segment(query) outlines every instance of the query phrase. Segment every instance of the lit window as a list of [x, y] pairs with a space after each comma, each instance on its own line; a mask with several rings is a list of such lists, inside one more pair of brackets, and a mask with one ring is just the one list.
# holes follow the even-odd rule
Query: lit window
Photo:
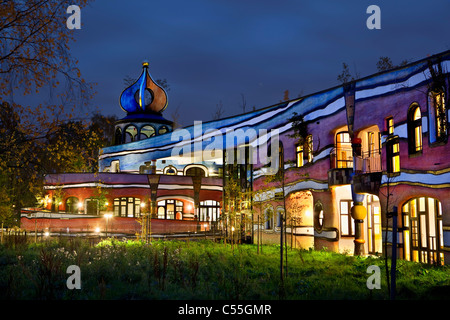
[[394, 122], [393, 117], [390, 117], [386, 119], [386, 121], [387, 131], [388, 135], [393, 135], [394, 133]]
[[444, 264], [444, 258], [443, 247], [444, 243], [442, 217], [442, 206], [439, 200], [428, 197], [413, 198], [402, 206], [404, 245], [404, 256], [406, 260], [410, 260], [418, 262], [437, 264]]
[[312, 135], [308, 135], [306, 139], [306, 143], [305, 148], [307, 160], [308, 162], [312, 162], [313, 156], [313, 140]]
[[429, 96], [429, 104], [428, 108], [430, 125], [429, 131], [430, 143], [446, 141], [447, 137], [447, 114], [445, 103], [445, 96], [443, 91], [436, 92], [431, 92]]
[[139, 217], [141, 212], [141, 201], [139, 198], [127, 197], [123, 197], [119, 198], [115, 198], [113, 204], [114, 216], [129, 217]]
[[336, 136], [336, 168], [353, 168], [353, 153], [349, 132], [339, 132]]
[[304, 142], [305, 143], [296, 145], [296, 157], [297, 167], [301, 167], [307, 163], [308, 163], [312, 162], [313, 158], [313, 142], [312, 135], [308, 135], [304, 141]]
[[212, 200], [207, 200], [205, 201], [200, 201], [199, 207], [200, 215], [200, 221], [218, 221], [220, 217], [220, 211], [221, 207], [219, 202]]
[[303, 162], [303, 146], [301, 145], [297, 145], [296, 148], [296, 155], [297, 163], [297, 167], [302, 167], [304, 163]]
[[399, 173], [400, 171], [400, 155], [399, 140], [398, 136], [396, 136], [391, 138], [386, 142], [387, 158], [387, 172], [390, 173]]
[[169, 200], [163, 200], [158, 202], [158, 218], [161, 219], [182, 219], [182, 216], [184, 212], [184, 206], [182, 201], [171, 199], [167, 199]]
[[418, 105], [410, 109], [408, 116], [408, 139], [409, 153], [411, 154], [418, 153], [422, 151], [422, 124], [421, 111]]

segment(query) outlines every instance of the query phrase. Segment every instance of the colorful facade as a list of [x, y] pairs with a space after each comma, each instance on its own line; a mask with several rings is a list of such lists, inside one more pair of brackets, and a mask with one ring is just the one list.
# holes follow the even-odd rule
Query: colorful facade
[[[115, 145], [102, 149], [99, 159], [100, 173], [48, 175], [46, 187], [50, 201], [46, 203], [46, 209], [97, 218], [107, 211], [117, 218], [133, 221], [144, 213], [146, 206], [152, 207], [155, 224], [174, 226], [170, 232], [182, 232], [188, 229], [179, 222], [196, 223], [201, 228], [229, 228], [224, 222], [232, 212], [240, 219], [239, 233], [262, 243], [279, 242], [281, 226], [287, 231], [286, 240], [289, 244], [298, 247], [354, 252], [358, 254], [380, 254], [391, 251], [392, 244], [397, 245], [399, 258], [429, 263], [450, 263], [450, 149], [448, 145], [448, 111], [450, 51], [413, 63], [300, 98], [236, 116], [173, 130], [171, 122], [163, 118], [161, 113], [167, 106], [167, 95], [150, 77], [146, 63], [138, 80], [120, 96], [121, 106], [128, 115], [116, 124]], [[240, 205], [232, 209], [231, 200], [236, 198], [227, 186], [237, 179], [240, 190]], [[22, 224], [31, 228], [34, 220], [24, 215]], [[275, 171], [282, 180], [267, 182]], [[117, 232], [122, 228], [116, 224]]]

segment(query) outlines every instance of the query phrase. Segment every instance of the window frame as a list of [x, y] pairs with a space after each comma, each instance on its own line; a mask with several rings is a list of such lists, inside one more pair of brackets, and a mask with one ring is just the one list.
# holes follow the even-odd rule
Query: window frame
[[[117, 217], [137, 218], [141, 216], [141, 203], [144, 201], [139, 198], [135, 197], [121, 196], [123, 197], [117, 197], [113, 199], [113, 215]], [[129, 204], [132, 204], [133, 210], [131, 215], [130, 216], [129, 208], [130, 208]]]
[[[408, 149], [409, 155], [415, 155], [422, 154], [423, 150], [422, 125], [422, 115], [420, 107], [418, 104], [415, 103], [410, 106], [408, 113], [408, 121], [407, 125], [408, 133]], [[417, 118], [417, 112], [420, 115]]]
[[[353, 205], [353, 200], [349, 199], [341, 199], [339, 202], [339, 216], [341, 237], [354, 237], [355, 233], [354, 220], [351, 215], [351, 209]], [[345, 218], [345, 220], [348, 230], [347, 234], [343, 232], [343, 218]], [[347, 203], [347, 213], [343, 213], [342, 210], [342, 203]]]

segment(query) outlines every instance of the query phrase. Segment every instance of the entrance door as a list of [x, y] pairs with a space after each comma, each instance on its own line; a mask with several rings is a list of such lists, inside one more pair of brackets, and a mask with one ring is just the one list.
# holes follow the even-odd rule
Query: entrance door
[[441, 203], [436, 199], [428, 197], [420, 197], [408, 201], [402, 208], [405, 230], [404, 229], [405, 245], [405, 259], [420, 262], [432, 264], [443, 264], [443, 254], [441, 250], [443, 242], [442, 213]]

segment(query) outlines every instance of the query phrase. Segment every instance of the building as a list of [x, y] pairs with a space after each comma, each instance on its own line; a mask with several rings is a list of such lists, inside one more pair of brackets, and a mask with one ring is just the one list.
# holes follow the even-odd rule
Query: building
[[[450, 50], [404, 66], [376, 74], [310, 95], [231, 117], [202, 123], [176, 130], [161, 114], [167, 105], [167, 95], [150, 77], [146, 63], [138, 80], [122, 93], [120, 102], [127, 115], [116, 124], [115, 145], [103, 149], [99, 158], [100, 173], [47, 176], [48, 202], [44, 205], [49, 211], [57, 202], [61, 216], [75, 213], [78, 219], [66, 219], [65, 226], [79, 219], [79, 212], [97, 220], [100, 213], [109, 212], [113, 214], [117, 230], [139, 230], [136, 219], [147, 205], [153, 209], [152, 225], [160, 225], [162, 232], [182, 232], [195, 225], [201, 230], [214, 227], [228, 233], [236, 226], [238, 235], [267, 243], [279, 241], [281, 226], [286, 229], [288, 243], [298, 247], [354, 252], [358, 254], [380, 254], [390, 252], [392, 244], [397, 245], [399, 258], [429, 263], [450, 263], [450, 175], [448, 137], [448, 110]], [[21, 223], [30, 230], [36, 223], [25, 215]], [[275, 171], [280, 179], [268, 181]], [[134, 229], [124, 226], [134, 222]]]

